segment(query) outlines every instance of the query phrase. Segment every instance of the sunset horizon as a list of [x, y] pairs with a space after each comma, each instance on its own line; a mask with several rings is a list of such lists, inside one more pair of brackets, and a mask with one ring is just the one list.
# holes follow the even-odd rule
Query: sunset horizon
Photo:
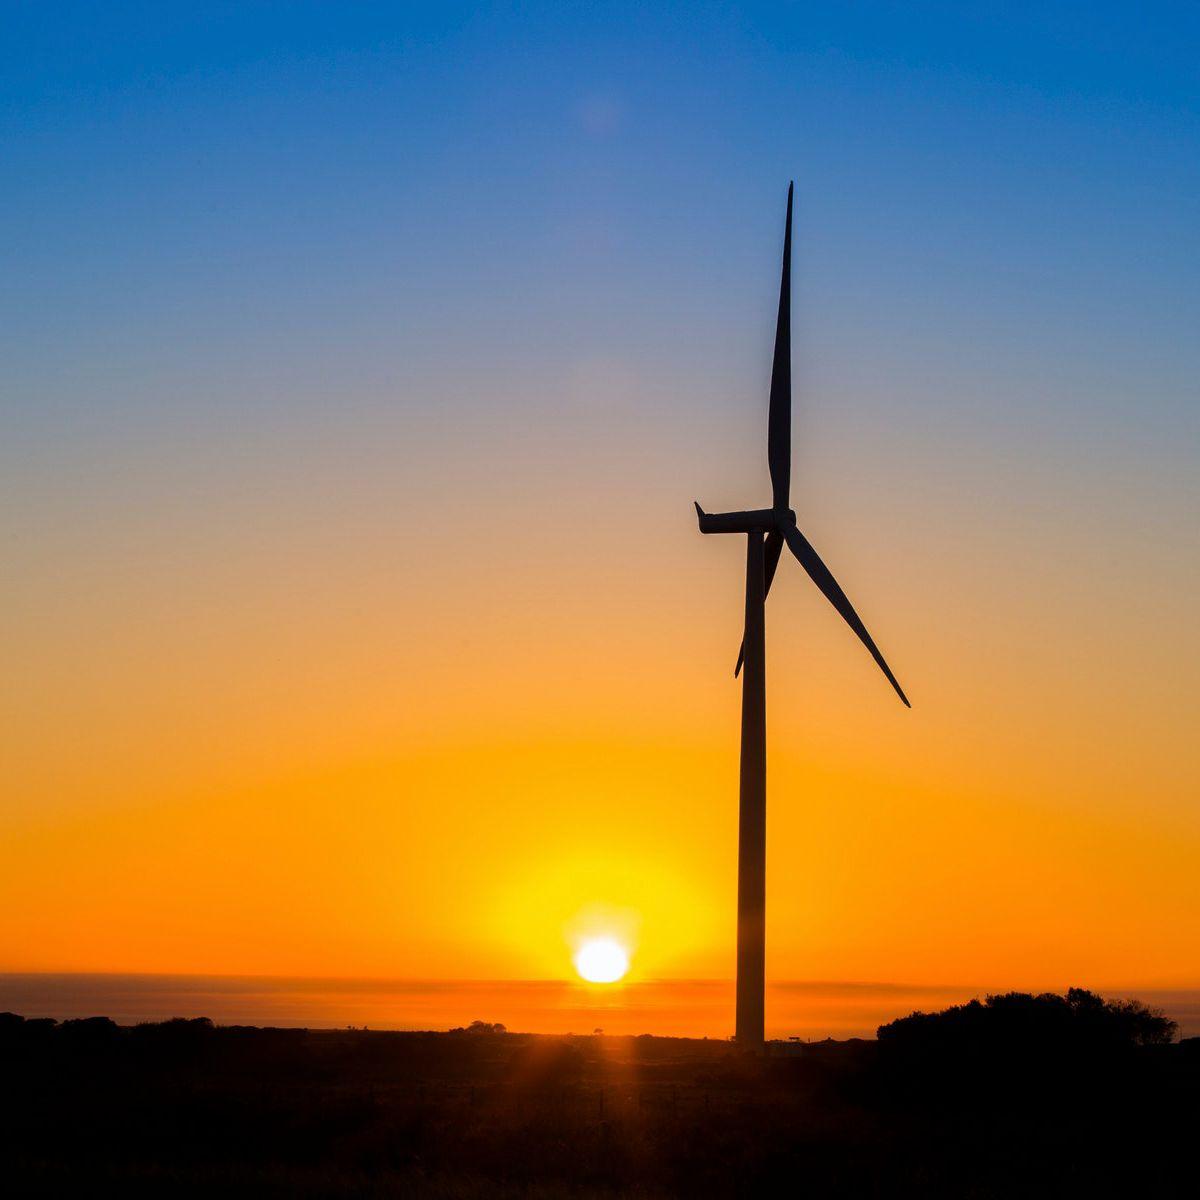
[[[510, 1032], [727, 1039], [735, 979], [637, 979], [608, 984], [573, 978], [487, 980], [112, 973], [37, 973], [0, 975], [0, 1009], [18, 1010], [33, 1018], [52, 1014], [61, 1020], [88, 1018], [100, 1012], [125, 1025], [202, 1017], [227, 1026], [261, 1025], [291, 1028], [435, 1031], [464, 1027], [475, 1021], [499, 1022]], [[1079, 983], [1066, 978], [1036, 985], [1010, 979], [992, 984], [916, 984], [883, 981], [767, 979], [767, 1037], [772, 1040], [818, 1041], [829, 1038], [873, 1038], [880, 1026], [915, 1011], [930, 1011], [1011, 991], [1062, 992]], [[1133, 996], [1175, 1019], [1183, 1037], [1200, 1036], [1200, 989], [1117, 985], [1092, 989], [1117, 1001]]]

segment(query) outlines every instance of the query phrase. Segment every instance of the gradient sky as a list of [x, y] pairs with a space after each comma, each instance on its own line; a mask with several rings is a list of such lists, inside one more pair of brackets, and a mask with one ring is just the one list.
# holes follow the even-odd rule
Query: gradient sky
[[786, 181], [796, 179], [794, 506], [914, 700], [909, 713], [796, 565], [785, 563], [768, 607], [769, 972], [772, 977], [1041, 986], [1200, 986], [1200, 751], [1197, 730], [1200, 395], [1200, 17], [1194, 4], [956, 5], [208, 5], [4, 5], [0, 57], [0, 532], [4, 538], [0, 969], [245, 972], [459, 978], [554, 978], [570, 972], [569, 942], [581, 929], [618, 927], [634, 944], [639, 977], [727, 977], [733, 970], [741, 545], [697, 534], [691, 499], [713, 510], [764, 503], [766, 403]]

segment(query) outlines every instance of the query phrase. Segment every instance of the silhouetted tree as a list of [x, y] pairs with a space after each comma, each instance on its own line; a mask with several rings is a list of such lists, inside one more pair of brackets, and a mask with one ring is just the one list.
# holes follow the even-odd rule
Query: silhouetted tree
[[1100, 1050], [1122, 1046], [1171, 1043], [1178, 1029], [1174, 1021], [1136, 1001], [1107, 1001], [1086, 989], [1072, 988], [1063, 996], [1051, 993], [1036, 995], [1015, 992], [987, 996], [983, 1004], [976, 1000], [932, 1014], [918, 1012], [879, 1027], [878, 1038], [884, 1047], [919, 1047], [928, 1051], [988, 1051], [1004, 1053], [1058, 1049]]
[[466, 1027], [456, 1027], [450, 1030], [451, 1033], [488, 1034], [503, 1034], [507, 1032], [506, 1026], [502, 1023], [491, 1023], [476, 1019]]

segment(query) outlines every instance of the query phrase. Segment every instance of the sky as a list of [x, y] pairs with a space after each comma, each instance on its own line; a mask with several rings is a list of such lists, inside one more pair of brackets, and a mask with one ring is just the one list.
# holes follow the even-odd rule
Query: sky
[[768, 604], [768, 975], [773, 979], [1161, 988], [1200, 986], [1200, 758], [1195, 727], [1200, 565], [1200, 89], [1194, 64], [1200, 17], [1190, 4], [569, 5], [141, 4], [4, 4], [0, 65], [0, 528], [6, 560], [0, 590], [0, 971], [186, 972], [495, 980], [568, 978], [579, 937], [614, 931], [632, 948], [632, 979], [727, 979], [733, 971], [742, 546], [697, 534], [692, 499], [713, 511], [766, 504], [766, 403], [787, 183], [795, 179], [793, 502], [802, 528], [840, 579], [914, 703], [910, 713], [795, 563], [784, 563]]

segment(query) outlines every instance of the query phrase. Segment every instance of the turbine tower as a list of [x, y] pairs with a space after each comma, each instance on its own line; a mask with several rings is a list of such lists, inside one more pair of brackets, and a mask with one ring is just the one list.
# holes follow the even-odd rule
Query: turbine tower
[[911, 705], [856, 611], [827, 567], [797, 526], [795, 512], [790, 508], [791, 406], [790, 293], [793, 186], [789, 184], [781, 282], [769, 402], [767, 458], [773, 493], [771, 508], [710, 515], [695, 503], [702, 534], [743, 533], [747, 535], [744, 635], [734, 674], [743, 673], [740, 779], [736, 1015], [735, 1038], [739, 1044], [759, 1050], [764, 1042], [765, 890], [766, 809], [765, 798], [765, 602], [785, 543], [808, 575], [860, 639], [906, 706]]

